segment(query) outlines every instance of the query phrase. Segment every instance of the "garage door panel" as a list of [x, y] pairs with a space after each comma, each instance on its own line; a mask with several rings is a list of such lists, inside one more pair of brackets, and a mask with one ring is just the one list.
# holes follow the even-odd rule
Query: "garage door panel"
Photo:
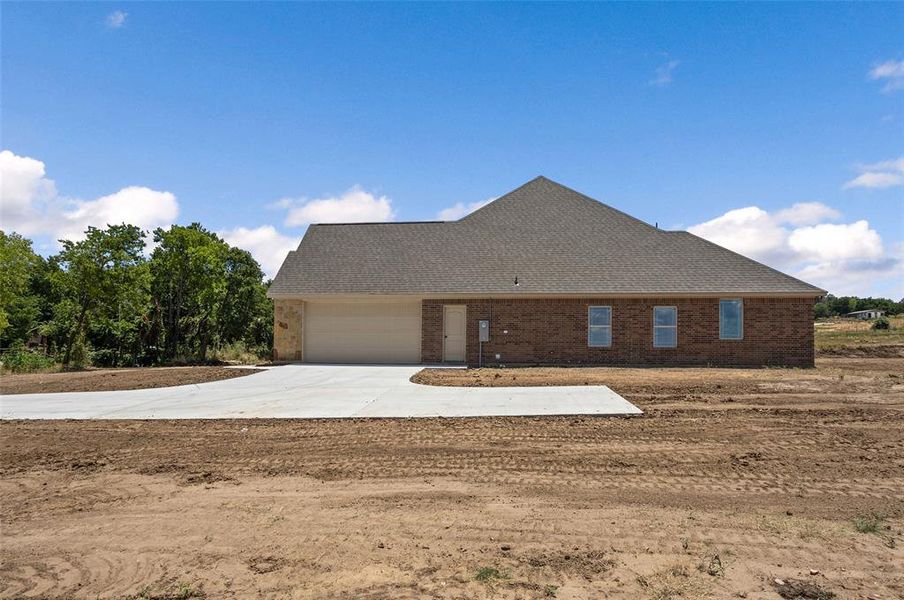
[[420, 363], [421, 301], [399, 302], [308, 302], [305, 307], [304, 342], [304, 361], [311, 362], [364, 363]]

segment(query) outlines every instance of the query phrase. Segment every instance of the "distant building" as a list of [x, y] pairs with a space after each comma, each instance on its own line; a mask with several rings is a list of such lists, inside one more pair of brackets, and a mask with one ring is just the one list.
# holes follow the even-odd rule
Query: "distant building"
[[850, 313], [843, 315], [848, 318], [854, 318], [864, 320], [868, 320], [880, 318], [884, 315], [884, 311], [877, 309], [870, 309], [866, 310], [855, 311]]

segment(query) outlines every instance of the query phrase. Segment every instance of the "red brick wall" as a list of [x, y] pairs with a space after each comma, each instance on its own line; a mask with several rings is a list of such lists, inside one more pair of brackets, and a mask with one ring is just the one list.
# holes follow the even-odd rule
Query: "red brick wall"
[[[771, 365], [810, 367], [814, 362], [812, 298], [744, 298], [744, 338], [740, 340], [719, 340], [719, 298], [644, 298], [640, 299], [524, 299], [424, 300], [422, 318], [422, 361], [426, 363], [442, 362], [443, 304], [467, 304], [467, 362], [475, 366], [478, 361], [478, 319], [490, 319], [490, 341], [483, 344], [484, 365], [563, 364], [760, 366]], [[652, 308], [659, 305], [678, 306], [678, 344], [676, 348], [654, 348], [652, 344]], [[587, 345], [588, 307], [592, 305], [612, 306], [612, 345], [608, 348], [592, 348]]]

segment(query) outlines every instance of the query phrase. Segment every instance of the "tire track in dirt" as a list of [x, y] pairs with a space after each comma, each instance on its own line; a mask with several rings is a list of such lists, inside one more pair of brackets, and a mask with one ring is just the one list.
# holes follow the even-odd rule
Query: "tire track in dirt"
[[[113, 508], [100, 506], [76, 515], [54, 517], [55, 523], [17, 521], [7, 534], [21, 540], [0, 569], [0, 597], [127, 597], [147, 585], [156, 590], [184, 581], [207, 590], [211, 597], [279, 596], [296, 589], [302, 596], [393, 597], [485, 597], [487, 588], [473, 579], [479, 568], [494, 567], [507, 575], [496, 583], [493, 596], [505, 598], [541, 597], [548, 584], [583, 589], [586, 597], [621, 591], [617, 597], [639, 598], [636, 578], [680, 562], [689, 565], [690, 576], [727, 591], [749, 589], [789, 565], [796, 570], [814, 564], [840, 577], [839, 566], [851, 569], [845, 580], [850, 587], [887, 592], [895, 577], [889, 568], [901, 551], [882, 547], [873, 536], [858, 537], [851, 526], [817, 519], [721, 510], [694, 507], [661, 510], [643, 502], [643, 494], [617, 501], [595, 492], [558, 485], [552, 491], [536, 485], [523, 488], [443, 478], [316, 482], [298, 477], [254, 477], [241, 485], [181, 486], [166, 475], [121, 475], [95, 471], [81, 483], [88, 494], [91, 487], [143, 486], [155, 495]], [[714, 552], [723, 556], [727, 579], [709, 581], [695, 569], [704, 556]], [[70, 485], [64, 476], [51, 476], [51, 487]], [[42, 529], [49, 535], [45, 547], [39, 544]], [[272, 567], [260, 568], [259, 555]]]
[[154, 581], [164, 577], [166, 570], [160, 567], [161, 557], [140, 553], [134, 553], [124, 550], [120, 552], [107, 550], [82, 553], [61, 552], [48, 557], [25, 560], [18, 558], [5, 562], [1, 570], [4, 583], [0, 584], [0, 598], [17, 598], [64, 597], [74, 595], [91, 598], [98, 597], [123, 598], [134, 594], [135, 582]]
[[[904, 525], [904, 395], [885, 360], [874, 371], [863, 361], [841, 381], [839, 361], [828, 372], [801, 370], [642, 372], [648, 393], [634, 396], [647, 415], [632, 420], [576, 417], [468, 419], [0, 422], [0, 515], [5, 545], [0, 574], [0, 597], [120, 597], [137, 594], [143, 584], [175, 594], [181, 581], [203, 586], [210, 597], [279, 596], [297, 592], [300, 597], [542, 597], [547, 585], [562, 587], [562, 596], [640, 598], [652, 594], [636, 580], [656, 581], [662, 573], [685, 573], [683, 581], [715, 597], [762, 596], [772, 577], [806, 578], [810, 568], [820, 568], [819, 582], [842, 597], [903, 596], [901, 530]], [[875, 533], [857, 533], [852, 519], [875, 512], [886, 517]], [[721, 556], [725, 577], [712, 578], [696, 568], [712, 552]], [[490, 584], [475, 581], [475, 572], [490, 566], [509, 575]]]

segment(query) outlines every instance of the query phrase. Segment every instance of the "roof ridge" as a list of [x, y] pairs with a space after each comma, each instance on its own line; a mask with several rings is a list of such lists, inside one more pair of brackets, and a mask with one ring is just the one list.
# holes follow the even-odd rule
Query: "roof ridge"
[[538, 175], [523, 184], [496, 198], [477, 209], [452, 222], [459, 222], [464, 221], [486, 209], [492, 205], [517, 192], [531, 184], [539, 180], [549, 181], [553, 183], [557, 183], [542, 175]]
[[542, 178], [557, 186], [567, 190], [597, 204], [599, 204], [617, 213], [649, 228], [659, 232], [663, 231], [661, 229], [610, 205], [595, 198], [589, 196], [570, 187], [553, 180], [540, 176]]
[[661, 232], [661, 229], [608, 204], [547, 177], [543, 175], [539, 175], [518, 187], [497, 198], [476, 210], [460, 218], [458, 221], [464, 221], [485, 210], [500, 201], [537, 181], [545, 181], [551, 184], [576, 195], [596, 205], [600, 205], [605, 208], [621, 216], [655, 231]]
[[308, 227], [339, 226], [364, 225], [395, 225], [416, 224], [447, 223], [450, 221], [434, 220], [426, 220], [422, 221], [386, 221], [364, 222], [348, 222], [326, 223], [310, 223]]

